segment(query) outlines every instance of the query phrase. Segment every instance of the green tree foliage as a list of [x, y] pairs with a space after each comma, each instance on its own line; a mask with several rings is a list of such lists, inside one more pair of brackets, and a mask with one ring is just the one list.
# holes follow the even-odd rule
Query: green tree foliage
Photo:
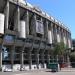
[[73, 58], [75, 62], [75, 52], [73, 52], [70, 54], [70, 57], [72, 60]]
[[74, 69], [75, 67], [75, 52], [72, 52], [70, 55], [70, 59], [71, 65]]
[[66, 47], [64, 43], [65, 42], [59, 42], [61, 43], [56, 43], [54, 49], [54, 55], [63, 55], [65, 52]]

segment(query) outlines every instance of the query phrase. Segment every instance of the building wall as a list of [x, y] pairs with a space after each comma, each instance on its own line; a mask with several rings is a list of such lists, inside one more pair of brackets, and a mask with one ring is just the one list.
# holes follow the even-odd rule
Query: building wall
[[[1, 34], [1, 35], [0, 39], [3, 40], [0, 44], [1, 45], [0, 54], [0, 66], [1, 68], [3, 64], [3, 69], [4, 71], [6, 66], [6, 68], [10, 66], [10, 69], [14, 69], [19, 70], [23, 68], [26, 69], [33, 69], [42, 68], [46, 68], [46, 63], [48, 63], [50, 62], [50, 58], [51, 50], [53, 46], [54, 43], [63, 41], [66, 46], [68, 46], [68, 48], [71, 48], [71, 34], [69, 30], [63, 26], [53, 18], [52, 17], [48, 17], [47, 14], [44, 14], [40, 11], [34, 8], [32, 8], [26, 5], [19, 3], [18, 3], [14, 0], [10, 0], [4, 1], [6, 0], [0, 0], [1, 1], [0, 4], [0, 11], [1, 9], [0, 13], [3, 13], [5, 15], [4, 28], [4, 34]], [[19, 22], [23, 21], [23, 23], [21, 23]], [[21, 31], [22, 33], [22, 35], [21, 35]], [[23, 36], [24, 37], [20, 37], [22, 36]], [[23, 24], [23, 25], [20, 25], [22, 24]], [[24, 29], [23, 26], [24, 25]], [[3, 4], [5, 5], [2, 5]], [[24, 32], [24, 35], [23, 34]]]
[[72, 43], [73, 51], [75, 51], [75, 40], [73, 38]]

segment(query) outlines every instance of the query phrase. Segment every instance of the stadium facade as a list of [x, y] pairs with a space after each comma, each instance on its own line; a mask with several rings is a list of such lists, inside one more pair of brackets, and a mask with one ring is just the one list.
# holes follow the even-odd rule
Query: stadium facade
[[75, 49], [75, 39], [72, 39], [72, 50], [74, 53]]
[[33, 69], [37, 69], [46, 68], [46, 63], [49, 63], [50, 61], [51, 53], [53, 49], [55, 43], [63, 41], [66, 46], [67, 44], [68, 48], [71, 48], [71, 33], [69, 29], [62, 23], [51, 16], [50, 16], [46, 13], [42, 11], [37, 7], [33, 6], [30, 4], [22, 0], [0, 0], [0, 69], [1, 67], [3, 71], [12, 69], [16, 71], [20, 70], [21, 68], [25, 70]]

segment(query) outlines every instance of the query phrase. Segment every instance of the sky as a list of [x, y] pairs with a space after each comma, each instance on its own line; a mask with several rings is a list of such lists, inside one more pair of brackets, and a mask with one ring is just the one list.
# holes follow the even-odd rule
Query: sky
[[65, 24], [69, 29], [71, 32], [72, 38], [75, 39], [75, 29], [74, 31], [75, 27], [75, 0], [27, 0], [27, 3], [28, 1], [31, 5], [32, 4], [36, 6], [39, 6], [42, 10], [46, 12], [50, 15], [54, 16], [57, 20], [59, 20]]

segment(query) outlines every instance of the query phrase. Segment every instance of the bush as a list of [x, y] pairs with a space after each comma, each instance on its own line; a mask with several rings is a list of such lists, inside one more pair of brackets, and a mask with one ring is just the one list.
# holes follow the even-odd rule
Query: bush
[[71, 64], [72, 67], [75, 68], [75, 52], [74, 52], [70, 54], [70, 58]]

